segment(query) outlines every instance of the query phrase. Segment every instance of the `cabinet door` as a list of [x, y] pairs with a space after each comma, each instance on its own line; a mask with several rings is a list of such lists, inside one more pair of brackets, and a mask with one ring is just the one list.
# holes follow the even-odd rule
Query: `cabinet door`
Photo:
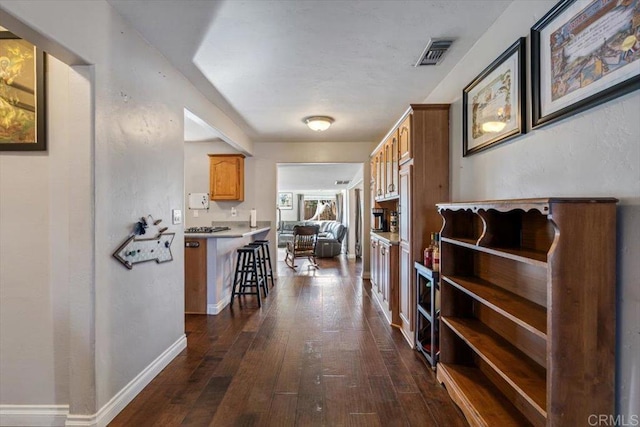
[[378, 186], [377, 195], [378, 199], [383, 199], [385, 196], [386, 171], [385, 156], [384, 145], [380, 150], [378, 154]]
[[407, 244], [412, 240], [410, 239], [411, 233], [411, 193], [412, 164], [401, 168], [399, 176], [399, 189], [400, 193], [398, 210], [399, 208], [399, 227], [400, 241]]
[[380, 278], [379, 295], [381, 300], [385, 306], [388, 306], [388, 296], [387, 298], [388, 290], [387, 292], [389, 281], [389, 261], [388, 252], [389, 246], [383, 243], [380, 243]]
[[399, 127], [398, 131], [399, 145], [399, 162], [401, 165], [412, 158], [411, 143], [411, 130], [412, 114], [409, 114]]
[[414, 342], [413, 323], [414, 302], [412, 281], [413, 275], [413, 265], [411, 255], [410, 245], [401, 242], [399, 249], [400, 266], [399, 277], [399, 299], [400, 303], [399, 312], [401, 330], [407, 340], [411, 343], [412, 347]]
[[374, 196], [376, 200], [380, 198], [380, 171], [381, 173], [380, 164], [380, 155], [379, 157], [380, 151], [374, 153], [373, 158], [373, 167], [374, 189]]
[[371, 157], [370, 163], [371, 173], [371, 179], [370, 179], [373, 197], [372, 200], [373, 201], [376, 195], [377, 185], [377, 166], [376, 162], [377, 158], [375, 154]]
[[209, 155], [210, 159], [210, 200], [231, 200], [244, 201], [244, 155]]
[[371, 237], [370, 260], [370, 280], [372, 285], [372, 289], [377, 289], [377, 281], [378, 259], [378, 244], [377, 240]]
[[207, 310], [207, 239], [199, 239], [185, 238], [184, 258], [185, 264], [184, 272], [185, 282], [185, 313], [193, 313], [206, 314]]
[[384, 189], [386, 198], [396, 197], [398, 193], [398, 144], [397, 129], [388, 139], [385, 143], [385, 153], [386, 159], [385, 163], [386, 171], [386, 180]]
[[389, 197], [389, 187], [391, 179], [390, 175], [391, 173], [391, 163], [392, 155], [391, 151], [390, 140], [387, 140], [383, 146], [384, 156], [384, 166], [385, 184], [383, 190], [385, 198]]

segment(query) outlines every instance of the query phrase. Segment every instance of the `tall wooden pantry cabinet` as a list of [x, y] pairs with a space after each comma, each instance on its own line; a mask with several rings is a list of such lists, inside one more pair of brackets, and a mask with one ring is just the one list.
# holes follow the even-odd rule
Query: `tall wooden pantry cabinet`
[[400, 167], [399, 190], [399, 225], [400, 235], [399, 256], [400, 260], [399, 275], [399, 314], [401, 331], [409, 343], [414, 346], [414, 330], [416, 319], [416, 306], [414, 262], [423, 262], [423, 251], [430, 243], [430, 233], [440, 231], [442, 220], [436, 208], [436, 203], [449, 200], [449, 104], [420, 105], [412, 104], [399, 126]]
[[[414, 346], [414, 330], [416, 318], [416, 306], [414, 262], [423, 260], [423, 251], [430, 242], [430, 233], [439, 231], [441, 227], [441, 219], [436, 208], [436, 203], [449, 200], [449, 104], [412, 104], [406, 112], [389, 132], [372, 155], [372, 206], [398, 211], [398, 224], [399, 258], [397, 292], [397, 304], [390, 304], [398, 313], [392, 312], [393, 324], [400, 328], [410, 345]], [[377, 165], [384, 164], [384, 158], [390, 159], [390, 174], [386, 173]], [[377, 267], [372, 264], [372, 272]], [[381, 177], [385, 178], [382, 186]]]

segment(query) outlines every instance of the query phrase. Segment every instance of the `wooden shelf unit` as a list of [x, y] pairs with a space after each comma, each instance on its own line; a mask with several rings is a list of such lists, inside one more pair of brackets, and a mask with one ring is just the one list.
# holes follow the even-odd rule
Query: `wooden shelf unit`
[[444, 221], [441, 243], [441, 303], [440, 360], [436, 374], [472, 425], [518, 425], [551, 426], [587, 425], [589, 414], [614, 414], [615, 330], [615, 268], [616, 198], [549, 198], [437, 204]]

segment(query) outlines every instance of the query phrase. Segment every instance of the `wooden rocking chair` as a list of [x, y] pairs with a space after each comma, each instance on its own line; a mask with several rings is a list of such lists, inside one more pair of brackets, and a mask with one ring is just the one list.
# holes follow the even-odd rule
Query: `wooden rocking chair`
[[293, 237], [292, 241], [287, 242], [286, 251], [285, 262], [287, 266], [295, 270], [297, 266], [294, 263], [295, 258], [306, 257], [310, 262], [312, 267], [318, 268], [315, 256], [316, 247], [319, 230], [319, 226], [306, 226], [296, 225], [293, 229]]

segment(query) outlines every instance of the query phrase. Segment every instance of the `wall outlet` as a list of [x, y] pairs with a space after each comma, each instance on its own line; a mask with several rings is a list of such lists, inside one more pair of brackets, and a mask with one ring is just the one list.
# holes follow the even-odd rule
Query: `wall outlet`
[[182, 213], [180, 209], [176, 209], [172, 210], [172, 222], [174, 225], [183, 223], [182, 222]]
[[237, 211], [235, 207], [232, 207], [231, 210], [231, 215], [232, 217], [236, 217], [237, 215]]
[[199, 217], [199, 211], [197, 210], [193, 210], [193, 217]]

